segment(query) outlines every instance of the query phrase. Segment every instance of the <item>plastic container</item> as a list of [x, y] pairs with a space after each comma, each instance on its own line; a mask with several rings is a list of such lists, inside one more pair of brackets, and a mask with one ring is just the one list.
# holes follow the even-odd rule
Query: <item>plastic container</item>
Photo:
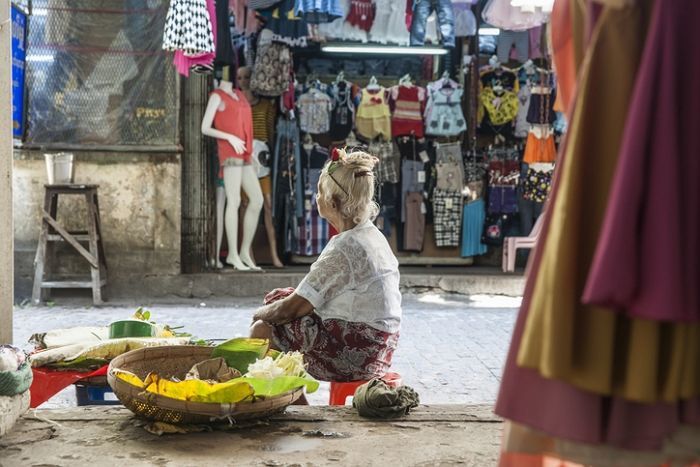
[[140, 320], [120, 320], [122, 321], [117, 321], [110, 324], [109, 335], [110, 339], [118, 338], [137, 337], [152, 337], [156, 335], [156, 328], [150, 323]]
[[52, 185], [57, 184], [72, 184], [74, 175], [74, 155], [69, 153], [57, 153], [55, 154], [44, 154], [45, 158], [47, 173], [48, 183]]

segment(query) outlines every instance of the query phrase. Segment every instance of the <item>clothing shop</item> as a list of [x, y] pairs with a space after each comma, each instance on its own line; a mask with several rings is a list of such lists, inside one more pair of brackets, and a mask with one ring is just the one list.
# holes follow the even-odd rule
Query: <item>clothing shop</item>
[[[363, 149], [380, 159], [375, 171], [380, 212], [374, 223], [384, 232], [402, 264], [500, 264], [501, 247], [507, 236], [529, 236], [550, 190], [558, 140], [565, 127], [563, 116], [556, 111], [556, 87], [548, 56], [544, 30], [547, 14], [526, 14], [513, 17], [498, 9], [498, 2], [405, 0], [339, 0], [326, 2], [251, 0], [194, 2], [172, 1], [166, 22], [163, 47], [175, 53], [174, 65], [180, 74], [211, 73], [211, 92], [219, 107], [212, 109], [212, 121], [203, 123], [204, 134], [217, 138], [217, 145], [210, 145], [211, 181], [216, 187], [218, 227], [212, 263], [222, 267], [228, 262], [238, 269], [257, 268], [254, 258], [230, 253], [229, 244], [240, 243], [240, 253], [251, 244], [260, 264], [306, 264], [312, 262], [334, 234], [332, 226], [317, 213], [316, 196], [318, 177], [333, 148]], [[239, 155], [219, 132], [223, 129], [245, 141], [246, 152]], [[224, 167], [236, 166], [238, 185], [227, 188]], [[235, 215], [227, 211], [231, 201], [242, 206]], [[260, 189], [248, 182], [257, 175]]]

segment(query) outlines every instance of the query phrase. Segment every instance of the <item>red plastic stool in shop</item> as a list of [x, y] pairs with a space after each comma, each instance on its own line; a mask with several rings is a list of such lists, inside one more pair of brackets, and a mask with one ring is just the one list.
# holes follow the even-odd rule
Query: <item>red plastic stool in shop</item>
[[[368, 381], [359, 380], [361, 381], [341, 382], [330, 382], [330, 396], [329, 405], [344, 405], [349, 396], [353, 396], [357, 388]], [[400, 374], [393, 372], [389, 372], [381, 378], [387, 385], [393, 388], [400, 386], [402, 383], [402, 379]]]

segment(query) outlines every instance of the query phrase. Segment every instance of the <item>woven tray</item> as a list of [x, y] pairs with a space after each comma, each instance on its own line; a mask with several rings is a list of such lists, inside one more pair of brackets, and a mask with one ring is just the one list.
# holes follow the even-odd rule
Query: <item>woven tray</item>
[[193, 365], [211, 357], [213, 347], [191, 346], [165, 346], [138, 349], [128, 352], [112, 360], [109, 366], [107, 377], [108, 382], [118, 399], [129, 409], [139, 416], [147, 419], [172, 423], [207, 423], [224, 422], [262, 418], [283, 411], [303, 394], [303, 387], [272, 398], [256, 398], [252, 401], [229, 404], [183, 401], [148, 392], [116, 377], [113, 370], [118, 369], [128, 371], [138, 376], [143, 380], [149, 373], [154, 372], [165, 378], [176, 377], [182, 380]]

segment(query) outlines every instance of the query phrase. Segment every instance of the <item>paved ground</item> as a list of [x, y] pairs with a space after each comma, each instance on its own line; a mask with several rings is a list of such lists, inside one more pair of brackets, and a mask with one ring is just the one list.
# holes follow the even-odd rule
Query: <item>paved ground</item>
[[[495, 401], [499, 382], [519, 299], [496, 296], [474, 296], [467, 298], [461, 295], [439, 294], [404, 295], [404, 316], [399, 347], [394, 357], [393, 369], [403, 375], [404, 382], [418, 391], [422, 402], [428, 404], [489, 404]], [[174, 326], [184, 325], [187, 331], [199, 337], [223, 339], [245, 335], [254, 309], [258, 306], [259, 298], [251, 299], [235, 299], [235, 303], [223, 301], [194, 302], [181, 299], [177, 303], [151, 304], [143, 302], [152, 312], [152, 320]], [[61, 305], [50, 307], [16, 307], [14, 315], [14, 339], [16, 345], [28, 348], [27, 340], [32, 333], [74, 326], [107, 324], [112, 321], [130, 316], [137, 306], [90, 308]], [[75, 404], [74, 391], [70, 388], [41, 407], [48, 408], [63, 407]], [[322, 385], [321, 389], [309, 397], [311, 404], [325, 404], [328, 400], [328, 385]]]

